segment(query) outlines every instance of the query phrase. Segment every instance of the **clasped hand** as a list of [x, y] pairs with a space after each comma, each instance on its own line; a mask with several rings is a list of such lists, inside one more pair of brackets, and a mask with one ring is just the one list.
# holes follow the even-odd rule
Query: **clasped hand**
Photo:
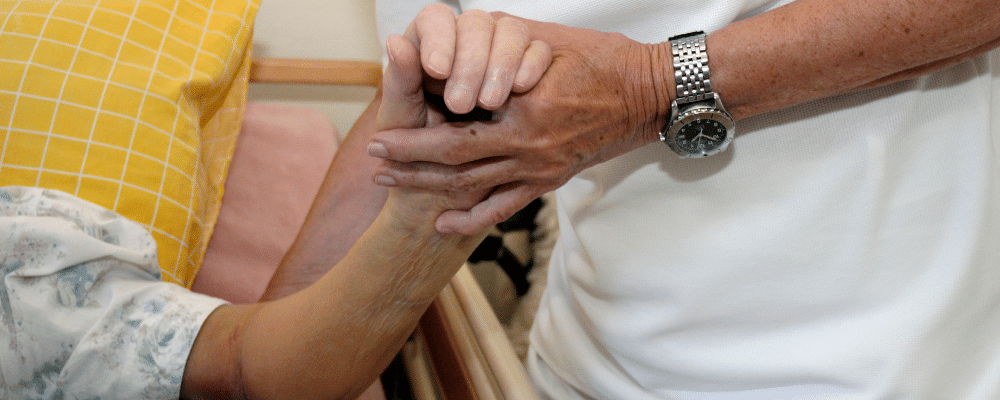
[[[392, 93], [390, 86], [396, 84], [387, 77], [383, 89], [383, 110], [389, 96], [420, 97], [405, 115], [419, 115], [423, 118], [405, 123], [386, 123], [381, 112], [377, 130], [368, 148], [369, 155], [384, 159], [373, 172], [373, 180], [379, 185], [407, 187], [450, 193], [454, 199], [465, 193], [478, 193], [478, 201], [467, 204], [454, 203], [437, 218], [435, 226], [440, 233], [473, 234], [504, 220], [542, 194], [560, 186], [583, 169], [657, 140], [657, 133], [670, 105], [662, 89], [669, 86], [655, 72], [670, 56], [658, 45], [643, 45], [624, 36], [517, 18], [506, 14], [469, 11], [456, 17], [449, 7], [437, 3], [422, 10], [403, 35], [418, 53], [424, 74], [423, 85]], [[447, 110], [436, 109], [426, 101], [425, 95], [440, 95]], [[389, 38], [390, 59], [395, 46], [402, 47], [402, 38]], [[450, 121], [447, 112], [468, 117]], [[476, 107], [490, 112], [469, 114]]]

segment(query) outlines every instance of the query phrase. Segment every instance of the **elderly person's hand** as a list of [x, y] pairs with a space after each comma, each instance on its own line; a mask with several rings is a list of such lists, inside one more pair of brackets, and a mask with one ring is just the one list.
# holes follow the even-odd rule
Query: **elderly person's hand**
[[[491, 119], [439, 125], [417, 130], [391, 129], [375, 135], [370, 155], [387, 159], [374, 173], [375, 182], [387, 186], [414, 186], [459, 192], [495, 188], [489, 198], [467, 211], [456, 210], [443, 213], [436, 223], [441, 232], [471, 233], [504, 220], [538, 196], [559, 186], [585, 168], [657, 140], [659, 125], [666, 117], [661, 111], [669, 108], [668, 87], [657, 72], [669, 66], [669, 48], [656, 45], [644, 45], [620, 35], [514, 18], [501, 13], [493, 13], [496, 20], [516, 22], [528, 27], [534, 38], [540, 38], [553, 48], [552, 63], [537, 86], [527, 93], [512, 95], [507, 104], [495, 109]], [[437, 48], [425, 40], [420, 55], [433, 60]], [[445, 89], [445, 100], [463, 98], [460, 94]], [[456, 112], [469, 109], [470, 102], [466, 98], [461, 107], [449, 107]], [[467, 46], [460, 39], [456, 47], [459, 52]], [[448, 39], [439, 47], [448, 50]], [[662, 96], [646, 96], [651, 90]], [[462, 31], [462, 17], [457, 28]]]
[[[221, 306], [209, 316], [198, 333], [183, 374], [182, 398], [224, 397], [277, 398], [355, 398], [377, 378], [407, 340], [423, 313], [485, 236], [486, 229], [470, 231], [468, 235], [441, 234], [434, 225], [443, 210], [466, 209], [482, 200], [490, 190], [452, 192], [415, 187], [390, 188], [383, 202], [368, 204], [382, 206], [374, 219], [341, 259], [331, 266], [329, 249], [346, 235], [335, 228], [341, 197], [325, 196], [322, 188], [296, 241], [286, 257], [292, 275], [306, 275], [305, 279], [290, 278], [277, 286], [297, 289], [289, 293], [277, 291], [276, 300], [254, 304]], [[423, 129], [444, 123], [447, 112], [424, 96], [428, 78], [416, 47], [421, 42], [394, 35], [386, 43], [389, 59], [381, 90], [352, 132], [363, 138], [373, 129]], [[501, 75], [515, 75], [524, 65], [531, 65], [524, 81], [532, 87], [550, 61], [546, 44], [538, 43], [542, 51], [523, 51], [499, 70]], [[348, 136], [344, 150], [332, 162], [325, 189], [348, 184], [339, 177], [355, 177], [343, 171], [362, 166], [349, 149], [361, 150], [355, 136]], [[367, 189], [349, 186], [367, 201], [380, 198], [363, 192]], [[352, 218], [363, 221], [367, 217], [355, 208], [346, 209]], [[456, 54], [456, 66], [473, 55]], [[298, 291], [303, 280], [313, 283]], [[494, 37], [505, 38], [509, 33], [497, 33]]]
[[[394, 35], [389, 37], [386, 44], [387, 53], [390, 58], [382, 84], [382, 99], [376, 119], [375, 126], [377, 130], [422, 128], [437, 126], [445, 122], [445, 115], [443, 111], [426, 101], [422, 82], [420, 54], [413, 45], [401, 36]], [[392, 212], [397, 220], [411, 223], [415, 226], [432, 224], [442, 211], [455, 209], [468, 209], [480, 201], [488, 194], [487, 189], [451, 193], [410, 187], [395, 187], [390, 189], [383, 212]]]
[[522, 93], [529, 90], [536, 84], [551, 62], [551, 48], [540, 40], [530, 40], [528, 26], [522, 21], [511, 16], [489, 14], [480, 10], [471, 10], [456, 16], [449, 6], [436, 2], [424, 8], [408, 26], [403, 36], [410, 40], [420, 53], [421, 64], [429, 78], [425, 84], [431, 92], [439, 95], [443, 93], [444, 102], [453, 114], [467, 114], [475, 107], [492, 110], [502, 106], [510, 93]]

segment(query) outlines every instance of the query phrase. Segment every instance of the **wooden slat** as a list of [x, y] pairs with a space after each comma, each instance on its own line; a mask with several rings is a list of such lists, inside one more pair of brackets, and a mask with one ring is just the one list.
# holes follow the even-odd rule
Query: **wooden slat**
[[530, 381], [523, 365], [517, 356], [504, 329], [468, 266], [464, 265], [453, 278], [451, 284], [463, 310], [468, 323], [486, 359], [488, 367], [502, 392], [504, 400], [538, 400], [539, 398]]
[[481, 344], [469, 325], [469, 322], [451, 284], [448, 284], [441, 292], [437, 300], [440, 302], [445, 319], [451, 326], [451, 331], [456, 334], [455, 341], [460, 354], [468, 370], [470, 382], [479, 400], [500, 400], [504, 398], [502, 393], [495, 379], [494, 372], [490, 369], [489, 364], [483, 353]]
[[418, 327], [411, 338], [405, 344], [401, 353], [405, 368], [405, 372], [409, 381], [412, 398], [416, 400], [444, 400], [444, 396], [440, 390], [443, 386], [438, 378], [432, 363], [423, 331]]
[[267, 83], [297, 83], [342, 85], [379, 86], [381, 78], [381, 64], [375, 62], [357, 61], [314, 60], [261, 58], [252, 60], [249, 78], [250, 82]]
[[458, 347], [458, 341], [452, 329], [452, 325], [446, 320], [440, 297], [434, 301], [420, 321], [420, 328], [423, 332], [429, 354], [442, 386], [444, 397], [448, 400], [477, 400], [477, 398], [468, 367]]

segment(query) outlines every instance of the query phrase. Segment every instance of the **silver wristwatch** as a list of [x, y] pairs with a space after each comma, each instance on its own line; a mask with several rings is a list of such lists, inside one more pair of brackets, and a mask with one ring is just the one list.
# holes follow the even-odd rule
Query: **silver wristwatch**
[[670, 38], [676, 87], [676, 96], [671, 105], [671, 111], [669, 121], [660, 133], [660, 139], [682, 158], [706, 157], [725, 150], [735, 135], [735, 124], [733, 119], [724, 107], [718, 94], [713, 91], [711, 84], [706, 47], [706, 33], [698, 31]]

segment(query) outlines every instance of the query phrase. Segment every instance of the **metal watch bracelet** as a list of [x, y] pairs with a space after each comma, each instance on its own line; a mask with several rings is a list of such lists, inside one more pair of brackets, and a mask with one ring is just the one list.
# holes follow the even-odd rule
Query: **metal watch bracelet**
[[713, 97], [713, 90], [711, 85], [706, 47], [706, 36], [704, 32], [698, 31], [670, 38], [675, 81], [676, 85], [676, 100], [678, 104], [683, 104], [705, 100]]

